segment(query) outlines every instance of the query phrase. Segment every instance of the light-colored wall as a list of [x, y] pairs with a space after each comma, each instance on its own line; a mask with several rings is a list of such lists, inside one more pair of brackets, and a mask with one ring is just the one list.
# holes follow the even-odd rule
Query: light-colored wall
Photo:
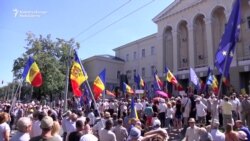
[[124, 62], [120, 61], [112, 60], [112, 59], [99, 56], [96, 56], [83, 60], [83, 66], [84, 66], [89, 77], [89, 81], [91, 84], [94, 80], [105, 67], [106, 69], [106, 83], [119, 84], [119, 82], [117, 78], [117, 71], [121, 71], [122, 72], [124, 66]]

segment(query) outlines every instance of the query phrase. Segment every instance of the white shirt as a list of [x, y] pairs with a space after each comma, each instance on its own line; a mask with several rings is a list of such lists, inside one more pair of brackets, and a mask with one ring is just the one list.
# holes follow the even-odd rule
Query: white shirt
[[196, 126], [194, 126], [194, 128], [189, 127], [187, 128], [185, 137], [189, 140], [187, 141], [199, 141], [199, 137], [200, 139], [198, 132], [199, 132], [199, 128]]
[[[232, 109], [233, 111], [237, 111], [238, 110], [240, 106], [240, 102], [236, 99], [232, 99], [234, 100], [230, 100], [230, 102], [232, 105]], [[238, 108], [238, 109], [237, 110], [237, 108]]]
[[116, 141], [116, 137], [114, 133], [110, 130], [103, 129], [99, 132], [101, 133], [99, 135], [100, 141]]
[[5, 132], [10, 132], [10, 128], [8, 124], [5, 122], [1, 124], [0, 125], [0, 141], [4, 141], [3, 138], [4, 140], [4, 136], [3, 136]]
[[225, 134], [221, 132], [217, 129], [212, 129], [211, 132], [212, 137], [214, 141], [225, 141]]
[[159, 107], [159, 113], [165, 112], [167, 108], [166, 104], [164, 103], [160, 103], [158, 109]]
[[90, 112], [87, 117], [90, 119], [90, 125], [94, 125], [95, 123], [95, 118], [96, 120], [94, 113], [92, 112]]
[[201, 102], [198, 104], [196, 104], [196, 113], [198, 117], [201, 117], [206, 116], [206, 110], [207, 106], [206, 106]]
[[80, 139], [80, 141], [98, 141], [98, 138], [92, 134], [87, 134], [83, 135]]
[[136, 109], [138, 110], [142, 110], [143, 108], [143, 107], [142, 103], [139, 102], [135, 104]]
[[18, 131], [12, 136], [10, 141], [29, 141], [30, 140], [30, 136], [29, 133], [23, 133]]
[[31, 138], [34, 137], [41, 135], [42, 131], [40, 127], [41, 122], [38, 120], [34, 120], [36, 121], [33, 121], [31, 130], [30, 135]]
[[167, 118], [171, 118], [172, 120], [174, 113], [174, 109], [172, 108], [167, 108], [166, 112], [166, 116]]

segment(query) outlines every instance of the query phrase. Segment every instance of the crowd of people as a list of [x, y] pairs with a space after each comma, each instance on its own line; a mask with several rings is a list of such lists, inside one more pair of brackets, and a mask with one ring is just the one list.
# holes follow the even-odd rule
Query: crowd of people
[[[242, 95], [234, 93], [221, 99], [212, 94], [204, 96], [204, 94], [198, 95], [188, 94], [184, 94], [176, 97], [166, 98], [156, 97], [151, 100], [144, 98], [133, 98], [134, 105], [130, 99], [111, 99], [99, 100], [95, 106], [79, 105], [79, 100], [75, 99], [69, 105], [69, 110], [63, 111], [64, 102], [59, 100], [54, 102], [53, 104], [47, 105], [38, 101], [33, 101], [29, 103], [24, 103], [18, 102], [11, 106], [10, 102], [2, 102], [0, 106], [0, 141], [90, 141], [162, 141], [173, 140], [169, 133], [175, 132], [183, 138], [177, 140], [196, 141], [250, 141], [250, 97], [247, 95]], [[136, 109], [136, 113], [132, 114], [132, 108]]]

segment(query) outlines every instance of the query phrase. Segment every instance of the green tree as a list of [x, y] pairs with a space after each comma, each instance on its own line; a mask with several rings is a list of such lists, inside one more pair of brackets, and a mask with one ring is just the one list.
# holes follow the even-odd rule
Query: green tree
[[[49, 95], [50, 97], [53, 95], [61, 93], [64, 89], [65, 85], [66, 73], [66, 67], [67, 69], [66, 62], [70, 59], [71, 59], [73, 55], [73, 50], [69, 57], [69, 50], [75, 48], [73, 47], [78, 47], [79, 49], [79, 44], [77, 43], [72, 39], [70, 41], [66, 41], [62, 39], [57, 38], [53, 40], [52, 39], [50, 35], [48, 35], [45, 37], [41, 36], [41, 35], [37, 38], [34, 34], [30, 33], [27, 33], [27, 46], [23, 48], [27, 49], [26, 50], [22, 55], [22, 56], [17, 58], [14, 62], [13, 67], [13, 72], [15, 79], [21, 79], [21, 74], [22, 76], [23, 69], [28, 58], [28, 56], [33, 56], [34, 59], [38, 65], [42, 74], [43, 79], [43, 83], [41, 87], [37, 88], [33, 88], [33, 96], [40, 99], [42, 97], [40, 96], [45, 96]], [[25, 85], [23, 86], [30, 87], [26, 85]], [[24, 94], [23, 92], [22, 95]]]

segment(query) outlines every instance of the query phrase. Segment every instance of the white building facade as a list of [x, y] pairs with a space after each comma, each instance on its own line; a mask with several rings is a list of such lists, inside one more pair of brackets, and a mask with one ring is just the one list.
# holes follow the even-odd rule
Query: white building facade
[[[181, 83], [185, 86], [187, 86], [189, 81], [189, 69], [190, 67], [194, 68], [198, 76], [205, 80], [206, 78], [208, 65], [212, 69], [214, 74], [218, 75], [219, 74], [217, 70], [214, 66], [215, 55], [222, 35], [224, 31], [225, 25], [229, 18], [234, 0], [176, 0], [155, 17], [153, 19], [158, 28], [157, 33], [151, 35], [114, 49], [115, 53], [115, 56], [124, 60], [123, 68], [120, 72], [127, 75], [128, 81], [129, 83], [133, 84], [133, 77], [136, 73], [140, 74], [149, 85], [153, 80], [153, 72], [157, 70], [159, 77], [164, 78], [164, 68], [167, 67], [176, 75]], [[245, 87], [248, 93], [250, 86], [250, 7], [250, 0], [241, 0], [241, 13], [242, 15], [240, 39], [236, 46], [236, 50], [230, 71], [230, 82], [237, 91]]]

